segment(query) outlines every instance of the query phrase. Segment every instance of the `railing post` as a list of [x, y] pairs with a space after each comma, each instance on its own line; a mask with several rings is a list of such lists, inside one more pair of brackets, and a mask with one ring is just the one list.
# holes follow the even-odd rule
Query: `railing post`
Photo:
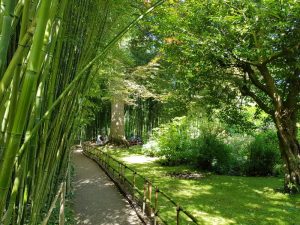
[[136, 172], [133, 172], [133, 186], [132, 195], [133, 199], [132, 197], [133, 201], [135, 201], [135, 195], [136, 181]]
[[121, 168], [122, 170], [121, 165], [122, 164], [118, 164], [118, 172], [120, 182], [121, 180]]
[[152, 215], [152, 209], [151, 205], [152, 197], [152, 183], [150, 182], [148, 182], [148, 208], [147, 206], [148, 210], [147, 211], [149, 216], [151, 217]]
[[64, 214], [65, 208], [65, 202], [66, 186], [66, 182], [63, 182], [62, 190], [61, 195], [60, 209], [59, 218], [59, 225], [64, 225], [65, 219], [65, 212]]
[[143, 203], [142, 212], [144, 216], [145, 214], [146, 203], [146, 199], [147, 185], [147, 181], [145, 181], [144, 186], [144, 192], [143, 199]]
[[122, 178], [124, 185], [125, 183], [125, 172], [126, 168], [124, 164], [122, 167], [123, 168], [122, 171]]
[[106, 152], [105, 154], [105, 167], [107, 170], [108, 166], [108, 156]]
[[177, 223], [175, 224], [180, 225], [180, 213], [181, 209], [180, 206], [177, 206], [176, 209], [177, 213], [176, 218]]
[[107, 169], [109, 172], [109, 168], [110, 166], [109, 161], [110, 159], [108, 153], [107, 156], [107, 161], [106, 166], [107, 164]]
[[102, 164], [102, 151], [100, 151], [99, 154], [99, 162], [101, 166]]
[[154, 225], [157, 225], [157, 221], [158, 207], [158, 196], [159, 190], [157, 186], [155, 189], [155, 197], [154, 212]]

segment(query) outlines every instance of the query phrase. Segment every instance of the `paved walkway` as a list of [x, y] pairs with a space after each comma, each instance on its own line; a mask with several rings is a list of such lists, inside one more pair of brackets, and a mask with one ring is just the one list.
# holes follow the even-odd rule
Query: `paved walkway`
[[99, 167], [95, 162], [87, 158], [83, 155], [80, 149], [74, 151], [72, 158], [73, 163], [75, 167], [74, 195], [74, 207], [76, 224], [85, 225], [140, 225], [142, 224], [135, 212], [123, 196], [118, 190], [113, 183]]

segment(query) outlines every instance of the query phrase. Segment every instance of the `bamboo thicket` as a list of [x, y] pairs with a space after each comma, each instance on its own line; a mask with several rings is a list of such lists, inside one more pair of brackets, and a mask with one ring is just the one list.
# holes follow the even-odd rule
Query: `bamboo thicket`
[[[109, 49], [116, 42], [142, 17], [139, 17], [113, 37], [105, 37], [113, 20], [110, 10], [112, 1], [108, 0], [0, 0], [0, 116], [1, 120], [0, 129], [0, 224], [37, 224], [47, 217], [47, 213], [60, 186], [66, 179], [70, 155], [70, 147], [76, 133], [77, 121], [81, 97], [87, 88], [93, 72], [97, 71], [97, 67], [92, 67]], [[146, 13], [154, 9], [150, 8]], [[158, 5], [164, 1], [159, 1]]]
[[[1, 31], [0, 42], [0, 109], [1, 125], [0, 142], [1, 146], [0, 157], [0, 224], [38, 224], [46, 214], [50, 204], [46, 204], [55, 198], [54, 194], [62, 181], [66, 179], [66, 172], [68, 167], [70, 148], [72, 143], [76, 116], [79, 105], [77, 100], [84, 91], [88, 81], [88, 70], [83, 68], [95, 57], [100, 41], [98, 35], [102, 33], [105, 25], [109, 1], [75, 0], [3, 0], [1, 3], [0, 22]], [[81, 70], [83, 75], [75, 79]]]

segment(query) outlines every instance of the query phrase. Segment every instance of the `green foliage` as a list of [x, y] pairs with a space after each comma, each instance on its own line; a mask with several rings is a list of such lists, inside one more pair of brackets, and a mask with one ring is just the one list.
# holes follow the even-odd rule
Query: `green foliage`
[[248, 163], [247, 174], [253, 176], [264, 176], [271, 175], [280, 173], [280, 153], [276, 133], [272, 132], [265, 132], [267, 133], [262, 133], [256, 136], [254, 140], [248, 147], [249, 156]]
[[263, 132], [254, 136], [226, 132], [218, 122], [212, 122], [202, 118], [197, 120], [190, 117], [178, 117], [169, 123], [161, 125], [160, 127], [155, 129], [153, 136], [147, 144], [143, 146], [143, 152], [148, 155], [160, 157], [160, 162], [165, 165], [173, 165], [188, 164], [193, 165], [203, 170], [214, 172], [218, 174], [240, 175], [259, 176], [266, 176], [271, 175], [280, 176], [283, 174], [276, 134], [272, 131]]
[[231, 150], [231, 164], [229, 174], [232, 175], [236, 175], [240, 176], [246, 174], [248, 158], [249, 154], [248, 153], [248, 146], [251, 142], [253, 139], [253, 137], [249, 135], [241, 134], [234, 134], [236, 133], [232, 134], [226, 138], [226, 143], [230, 146]]
[[227, 174], [229, 173], [231, 158], [231, 151], [230, 147], [220, 140], [215, 134], [210, 133], [206, 133], [201, 136], [200, 137], [196, 142], [197, 143], [195, 147], [196, 152], [195, 153], [196, 163], [199, 168], [206, 170], [215, 172], [219, 174]]
[[158, 129], [156, 129], [154, 136], [158, 143], [159, 147], [159, 151], [157, 155], [163, 157], [164, 163], [171, 165], [181, 164], [184, 163], [188, 163], [190, 159], [193, 155], [191, 138], [190, 137], [188, 126], [188, 121], [186, 117], [178, 117], [171, 122], [163, 125]]
[[[221, 174], [229, 173], [231, 157], [231, 148], [223, 142], [218, 135], [222, 134], [220, 128], [217, 123], [209, 122], [205, 119], [202, 118], [199, 125], [195, 119], [188, 117], [178, 117], [171, 122], [163, 125], [155, 131], [154, 138], [150, 144], [145, 147], [146, 151], [152, 155], [156, 155], [161, 157], [161, 163], [168, 165], [192, 164], [204, 170], [212, 171]], [[155, 140], [158, 145], [155, 145]]]

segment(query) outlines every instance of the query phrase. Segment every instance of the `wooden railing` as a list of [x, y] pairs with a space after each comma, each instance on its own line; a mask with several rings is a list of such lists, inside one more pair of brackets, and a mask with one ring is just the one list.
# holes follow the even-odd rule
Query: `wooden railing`
[[[122, 162], [116, 159], [107, 153], [94, 146], [85, 143], [83, 146], [83, 151], [86, 156], [98, 163], [106, 173], [116, 184], [140, 213], [143, 219], [148, 218], [148, 222], [155, 225], [162, 224], [190, 225], [194, 224], [198, 225], [200, 224], [196, 218], [189, 212], [179, 205], [163, 191], [156, 186], [155, 188], [152, 182]], [[174, 209], [174, 214], [166, 216], [162, 211], [167, 211], [162, 209], [168, 207], [167, 204]]]

